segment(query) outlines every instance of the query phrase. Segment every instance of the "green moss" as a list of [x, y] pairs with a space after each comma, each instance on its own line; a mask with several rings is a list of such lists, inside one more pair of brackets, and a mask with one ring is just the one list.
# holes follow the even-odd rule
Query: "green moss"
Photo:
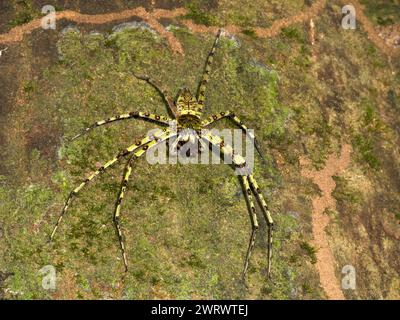
[[39, 16], [39, 13], [30, 0], [21, 0], [17, 2], [17, 4], [16, 13], [14, 18], [8, 22], [8, 26], [10, 27], [14, 27], [16, 26], [25, 24], [31, 21], [35, 18]]
[[349, 186], [348, 181], [344, 178], [336, 176], [332, 178], [335, 180], [336, 186], [335, 190], [332, 194], [337, 201], [342, 204], [354, 205], [357, 204], [362, 204], [364, 200], [364, 198], [362, 194], [359, 190], [355, 190]]
[[310, 284], [306, 283], [302, 285], [302, 288], [305, 293], [308, 294], [312, 293], [313, 291], [312, 286], [311, 288]]
[[376, 170], [380, 167], [380, 162], [378, 158], [375, 154], [374, 146], [374, 142], [373, 138], [369, 137], [366, 137], [362, 135], [358, 135], [354, 138], [353, 143], [357, 149], [361, 156], [362, 161], [363, 161], [368, 164], [369, 167]]
[[359, 1], [366, 7], [365, 13], [371, 18], [374, 23], [380, 25], [385, 26], [397, 23], [400, 21], [400, 3], [395, 0], [388, 0], [390, 1], [382, 0], [363, 0]]
[[300, 243], [300, 245], [301, 249], [307, 254], [310, 259], [311, 263], [313, 264], [317, 263], [316, 250], [314, 247], [307, 242], [305, 241], [304, 241]]
[[23, 12], [18, 12], [14, 18], [8, 22], [8, 24], [10, 27], [14, 27], [16, 26], [25, 24], [33, 20], [34, 16], [33, 15], [30, 11], [21, 11]]
[[36, 90], [37, 88], [37, 83], [33, 81], [28, 81], [24, 84], [23, 88], [24, 92], [29, 93], [30, 93]]
[[374, 104], [369, 101], [364, 99], [362, 102], [362, 105], [364, 109], [361, 120], [362, 126], [360, 133], [354, 136], [353, 140], [353, 144], [360, 156], [360, 160], [364, 162], [371, 168], [377, 171], [380, 167], [380, 161], [378, 155], [376, 151], [376, 145], [382, 132], [386, 129], [382, 122]]
[[305, 35], [304, 32], [297, 27], [295, 26], [290, 26], [288, 27], [282, 28], [281, 32], [282, 36], [288, 39], [295, 40], [301, 43], [305, 43], [306, 41]]
[[246, 28], [248, 29], [242, 29], [242, 31], [241, 32], [246, 35], [253, 38], [257, 38], [257, 35], [254, 29], [250, 28]]
[[200, 24], [208, 26], [215, 25], [217, 24], [217, 21], [215, 17], [211, 15], [207, 12], [199, 7], [197, 3], [190, 3], [186, 5], [188, 12], [185, 16], [184, 18], [193, 20], [196, 24]]

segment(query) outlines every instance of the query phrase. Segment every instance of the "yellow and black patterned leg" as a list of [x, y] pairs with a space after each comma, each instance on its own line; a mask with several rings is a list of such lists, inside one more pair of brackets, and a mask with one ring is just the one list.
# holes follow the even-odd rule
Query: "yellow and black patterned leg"
[[173, 135], [168, 128], [164, 130], [160, 130], [154, 133], [151, 137], [147, 136], [143, 139], [123, 150], [117, 155], [94, 172], [87, 178], [77, 187], [71, 192], [64, 206], [50, 237], [50, 241], [52, 240], [66, 212], [72, 201], [85, 186], [97, 176], [104, 172], [108, 168], [125, 156], [134, 153], [137, 157], [137, 154], [141, 155], [152, 143], [164, 141]]
[[150, 121], [155, 122], [159, 124], [168, 126], [172, 119], [164, 116], [161, 116], [145, 112], [131, 112], [129, 113], [123, 114], [108, 118], [108, 119], [98, 121], [86, 128], [80, 133], [73, 137], [70, 141], [73, 141], [78, 138], [87, 133], [95, 128], [114, 122], [133, 118], [136, 119], [141, 119]]
[[253, 191], [256, 198], [261, 208], [268, 227], [268, 263], [267, 274], [269, 277], [271, 273], [272, 257], [272, 252], [273, 234], [274, 224], [266, 202], [262, 194], [262, 192], [257, 183], [253, 175], [249, 175], [248, 177], [250, 186]]
[[128, 270], [128, 266], [124, 243], [122, 230], [120, 224], [121, 203], [125, 195], [129, 178], [132, 172], [132, 161], [135, 155], [132, 155], [128, 161], [124, 171], [123, 179], [121, 185], [116, 204], [114, 214], [114, 222], [117, 232], [121, 250], [125, 268], [125, 272], [129, 271]]
[[[272, 257], [272, 244], [273, 228], [274, 224], [270, 213], [261, 191], [253, 175], [251, 174], [247, 176], [242, 176], [242, 179], [244, 179], [250, 187], [260, 206], [267, 223], [268, 229], [268, 261], [267, 274], [269, 278], [271, 273]], [[212, 145], [218, 147], [222, 153], [227, 155], [231, 157], [234, 167], [239, 168], [243, 168], [246, 164], [245, 159], [241, 156], [235, 153], [232, 147], [224, 143], [223, 139], [220, 137], [207, 132], [202, 134], [200, 137]], [[248, 189], [246, 189], [247, 195], [248, 193]]]
[[164, 88], [153, 79], [146, 75], [144, 75], [140, 76], [133, 73], [134, 77], [140, 80], [146, 81], [148, 83], [156, 89], [161, 95], [168, 106], [170, 111], [175, 118], [177, 117], [177, 112], [174, 100], [173, 99], [166, 89]]
[[249, 244], [247, 252], [242, 277], [243, 275], [243, 279], [245, 278], [248, 268], [251, 255], [255, 244], [256, 234], [259, 228], [258, 221], [254, 204], [252, 196], [252, 192], [250, 188], [247, 176], [241, 176], [242, 186], [243, 184], [244, 193], [249, 213], [252, 226], [252, 230], [249, 242]]
[[136, 151], [135, 151], [131, 157], [128, 161], [124, 173], [123, 178], [117, 200], [115, 208], [114, 217], [114, 221], [118, 235], [121, 250], [125, 268], [125, 272], [129, 271], [128, 270], [128, 266], [126, 253], [122, 230], [120, 224], [121, 204], [126, 192], [128, 181], [130, 176], [132, 172], [132, 161], [140, 157], [145, 154], [148, 150], [163, 141], [168, 141], [175, 134], [168, 134], [162, 138], [154, 140], [145, 145], [141, 147]]
[[199, 87], [197, 101], [198, 99], [198, 104], [202, 107], [204, 107], [205, 95], [206, 87], [210, 77], [211, 68], [215, 53], [217, 46], [219, 42], [222, 31], [221, 28], [218, 32], [218, 33], [214, 42], [214, 44], [208, 56], [204, 73]]
[[230, 119], [235, 124], [240, 128], [241, 128], [246, 135], [254, 142], [254, 145], [258, 153], [263, 160], [265, 160], [262, 154], [261, 149], [256, 138], [252, 133], [248, 131], [248, 127], [245, 125], [243, 123], [234, 113], [230, 111], [225, 111], [227, 112], [221, 112], [217, 114], [215, 114], [206, 119], [202, 121], [202, 127], [206, 127], [219, 120], [226, 118]]

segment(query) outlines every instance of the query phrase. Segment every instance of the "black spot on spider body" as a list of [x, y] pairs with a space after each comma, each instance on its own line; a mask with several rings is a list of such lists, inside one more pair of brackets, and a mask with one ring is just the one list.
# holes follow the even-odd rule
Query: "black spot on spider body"
[[118, 115], [116, 116], [115, 117], [116, 120], [120, 119], [120, 115]]
[[99, 173], [103, 173], [105, 170], [104, 166], [103, 166], [99, 168], [98, 171]]
[[128, 114], [132, 117], [138, 117], [139, 115], [139, 113], [137, 112], [131, 112]]
[[252, 194], [251, 193], [251, 191], [248, 187], [248, 189], [246, 189], [248, 195]]
[[144, 116], [146, 117], [150, 117], [150, 113], [145, 113]]
[[148, 150], [149, 146], [147, 146], [147, 145], [143, 147], [144, 152], [145, 151]]
[[225, 116], [225, 112], [221, 112], [220, 114], [221, 116]]
[[217, 115], [213, 115], [212, 117], [215, 121], [216, 119], [217, 121], [218, 117]]
[[160, 116], [156, 115], [158, 116], [155, 116], [156, 121], [157, 120], [160, 120]]

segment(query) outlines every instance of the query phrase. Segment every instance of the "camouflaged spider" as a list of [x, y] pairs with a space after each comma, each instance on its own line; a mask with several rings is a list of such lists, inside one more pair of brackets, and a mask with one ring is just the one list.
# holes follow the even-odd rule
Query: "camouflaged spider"
[[[202, 120], [206, 86], [209, 80], [209, 76], [213, 59], [221, 34], [221, 30], [219, 30], [212, 49], [208, 56], [204, 73], [200, 83], [197, 98], [193, 96], [187, 88], [183, 89], [175, 102], [168, 93], [149, 77], [145, 76], [134, 76], [139, 79], [147, 82], [159, 92], [165, 101], [174, 119], [166, 117], [143, 112], [132, 112], [98, 121], [71, 139], [74, 140], [91, 130], [97, 127], [117, 121], [135, 118], [154, 122], [168, 127], [171, 122], [176, 124], [177, 129], [174, 133], [171, 129], [166, 128], [146, 137], [125, 149], [94, 172], [70, 193], [50, 237], [51, 242], [60, 223], [72, 201], [89, 182], [102, 173], [109, 167], [118, 161], [129, 156], [126, 164], [114, 213], [114, 221], [118, 235], [126, 272], [128, 269], [128, 265], [120, 222], [121, 205], [132, 170], [132, 162], [143, 155], [151, 148], [163, 142], [174, 138], [178, 147], [181, 142], [186, 142], [192, 138], [219, 149], [221, 154], [231, 157], [234, 168], [241, 168], [246, 164], [245, 159], [239, 155], [228, 145], [224, 143], [222, 138], [209, 132], [204, 133], [200, 130], [221, 119], [226, 118], [231, 120], [247, 134], [254, 142], [257, 151], [262, 155], [254, 136], [234, 113], [228, 111], [213, 115], [207, 119]], [[273, 221], [261, 191], [253, 175], [247, 174], [239, 176], [242, 184], [252, 226], [252, 230], [245, 261], [243, 273], [243, 278], [248, 268], [250, 257], [254, 246], [256, 234], [259, 227], [253, 197], [255, 197], [262, 211], [268, 227], [268, 261], [267, 274], [270, 275], [272, 255], [272, 243]], [[193, 133], [190, 137], [182, 132], [189, 128]]]

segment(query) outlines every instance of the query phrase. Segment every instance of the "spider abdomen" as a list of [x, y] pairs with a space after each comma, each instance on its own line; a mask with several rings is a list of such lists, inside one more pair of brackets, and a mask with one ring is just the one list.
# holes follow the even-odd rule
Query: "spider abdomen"
[[187, 113], [182, 114], [178, 117], [177, 121], [178, 129], [186, 129], [190, 128], [195, 130], [200, 129], [201, 129], [201, 122], [200, 117], [199, 117], [193, 113], [193, 115], [191, 112], [187, 112]]

